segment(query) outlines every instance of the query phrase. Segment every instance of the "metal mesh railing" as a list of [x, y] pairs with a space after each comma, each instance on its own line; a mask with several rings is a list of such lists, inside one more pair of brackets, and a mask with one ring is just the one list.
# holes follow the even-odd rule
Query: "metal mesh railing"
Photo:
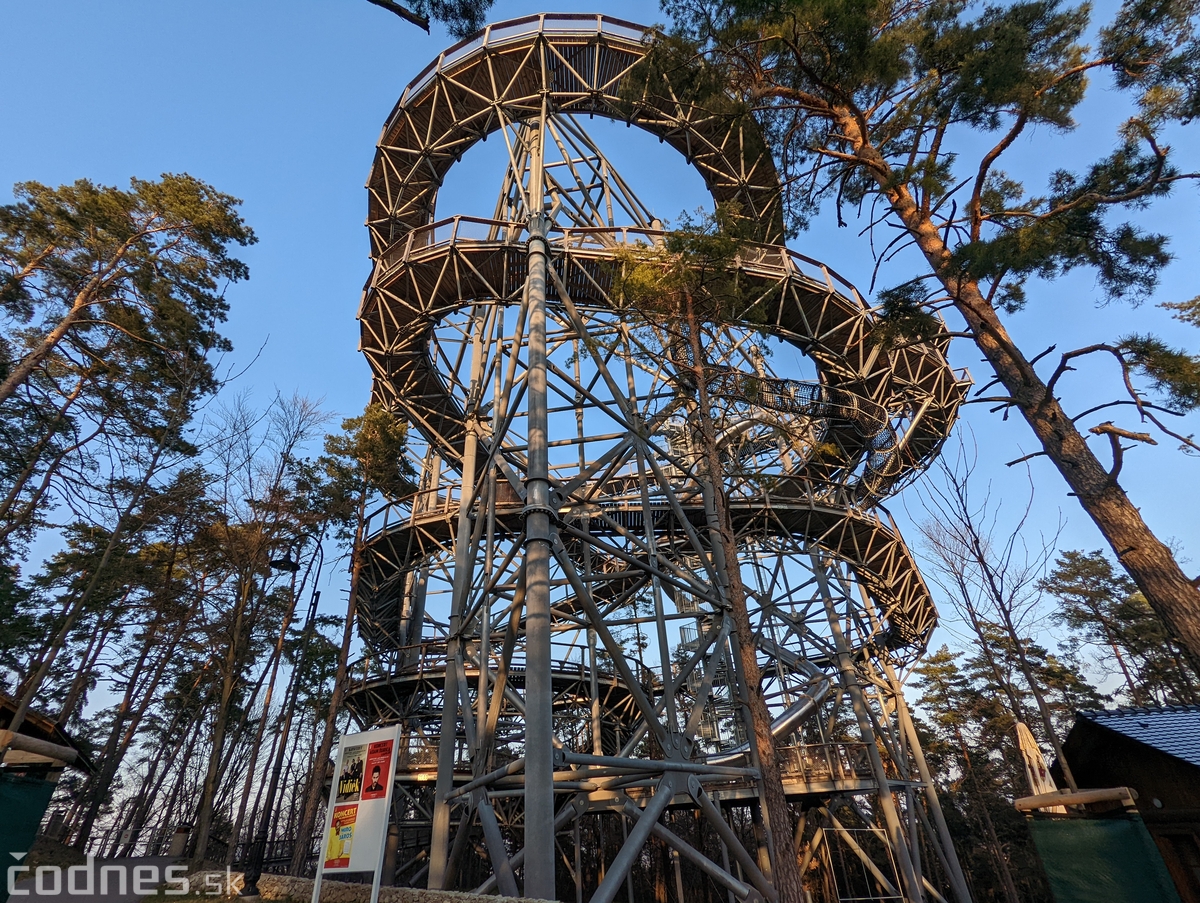
[[887, 410], [875, 402], [846, 390], [828, 387], [820, 383], [759, 376], [727, 368], [712, 368], [708, 377], [708, 392], [715, 397], [725, 398], [784, 413], [824, 418], [837, 418], [850, 422], [862, 438], [873, 439], [888, 428]]

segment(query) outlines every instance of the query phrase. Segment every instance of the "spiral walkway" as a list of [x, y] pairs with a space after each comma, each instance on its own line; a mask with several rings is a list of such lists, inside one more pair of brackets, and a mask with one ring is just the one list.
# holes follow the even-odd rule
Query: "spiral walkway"
[[[543, 15], [496, 24], [447, 50], [408, 86], [384, 127], [367, 187], [373, 270], [358, 314], [375, 397], [412, 423], [421, 455], [420, 490], [375, 514], [360, 554], [359, 628], [368, 650], [347, 703], [362, 725], [401, 723], [406, 731], [397, 776], [403, 808], [400, 881], [514, 894], [534, 888], [597, 903], [654, 892], [673, 867], [676, 894], [710, 899], [773, 900], [771, 830], [763, 811], [723, 573], [738, 566], [749, 591], [759, 661], [789, 798], [805, 814], [796, 833], [815, 899], [969, 899], [901, 692], [899, 677], [923, 652], [938, 618], [928, 587], [880, 502], [919, 475], [938, 453], [970, 382], [947, 363], [945, 330], [896, 349], [874, 340], [878, 316], [850, 284], [821, 264], [784, 247], [778, 176], [761, 133], [734, 103], [698, 105], [686, 96], [687, 73], [637, 84], [650, 47], [642, 27], [603, 16]], [[706, 324], [708, 385], [725, 471], [712, 475], [700, 459], [696, 402], [669, 344], [671, 324], [646, 322], [614, 296], [614, 279], [631, 254], [652, 254], [666, 236], [588, 136], [584, 118], [597, 115], [645, 130], [678, 151], [701, 174], [715, 202], [732, 201], [759, 226], [760, 243], [746, 246], [734, 264], [741, 287], [756, 301], [745, 320]], [[451, 167], [488, 136], [505, 144], [508, 165], [495, 218], [438, 217], [437, 195]], [[552, 797], [538, 797], [534, 757], [541, 706], [553, 718]], [[739, 561], [722, 561], [712, 497], [726, 498]], [[527, 562], [540, 541], [550, 557], [545, 584]], [[550, 646], [533, 639], [541, 598], [548, 607]], [[535, 823], [562, 856], [531, 847]], [[616, 225], [614, 208], [634, 221]]]

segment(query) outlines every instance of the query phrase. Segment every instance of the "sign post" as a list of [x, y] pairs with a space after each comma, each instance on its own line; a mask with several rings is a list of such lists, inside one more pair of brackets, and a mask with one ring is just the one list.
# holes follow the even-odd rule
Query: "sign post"
[[398, 727], [392, 727], [342, 736], [338, 747], [334, 777], [323, 825], [322, 846], [314, 883], [312, 903], [319, 903], [321, 886], [324, 875], [335, 879], [339, 874], [370, 871], [374, 874], [370, 903], [377, 903], [380, 891], [392, 794]]

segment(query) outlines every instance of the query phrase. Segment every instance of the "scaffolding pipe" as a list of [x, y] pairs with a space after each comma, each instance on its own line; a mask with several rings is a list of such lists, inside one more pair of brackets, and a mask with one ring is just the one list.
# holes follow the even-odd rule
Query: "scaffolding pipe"
[[908, 849], [907, 839], [899, 816], [879, 750], [867, 703], [855, 671], [850, 650], [835, 607], [824, 564], [815, 552], [811, 557], [813, 569], [824, 604], [837, 654], [837, 660], [843, 686], [849, 696], [878, 790], [879, 806], [884, 817], [887, 833], [902, 881], [905, 903], [921, 903], [923, 896]]
[[550, 520], [552, 512], [549, 481], [546, 322], [546, 289], [548, 260], [547, 223], [541, 209], [544, 202], [542, 158], [546, 113], [543, 107], [542, 118], [533, 140], [529, 196], [528, 276], [526, 285], [529, 325], [527, 389], [528, 405], [528, 463], [525, 507], [526, 649], [525, 850], [525, 896], [540, 899], [555, 899], [555, 875], [553, 759], [554, 754], [550, 578], [551, 543]]

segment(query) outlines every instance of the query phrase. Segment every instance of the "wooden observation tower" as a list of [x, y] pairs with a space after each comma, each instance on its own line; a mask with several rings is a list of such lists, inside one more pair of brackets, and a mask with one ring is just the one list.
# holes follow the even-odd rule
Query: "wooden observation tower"
[[[376, 513], [362, 549], [359, 619], [368, 655], [357, 667], [348, 705], [363, 727], [399, 723], [404, 731], [397, 771], [398, 883], [572, 901], [775, 901], [771, 875], [778, 831], [794, 832], [811, 900], [971, 900], [900, 688], [936, 625], [936, 610], [912, 556], [879, 502], [922, 471], [940, 450], [969, 381], [947, 364], [945, 332], [895, 350], [871, 339], [877, 316], [853, 287], [826, 267], [784, 247], [779, 182], [769, 152], [751, 117], [687, 104], [666, 83], [656, 95], [630, 93], [626, 79], [648, 52], [641, 27], [602, 16], [543, 15], [493, 25], [443, 53], [407, 87], [383, 129], [368, 186], [373, 268], [359, 315], [376, 397], [411, 422], [419, 441], [419, 492]], [[664, 232], [586, 131], [595, 115], [646, 130], [674, 148], [701, 174], [715, 202], [733, 201], [761, 227], [760, 242], [745, 249], [736, 264], [743, 287], [761, 307], [754, 322], [707, 323], [710, 414], [719, 429], [720, 474], [697, 451], [697, 398], [677, 365], [664, 324], [636, 321], [611, 294], [620, 249], [662, 244]], [[733, 567], [741, 572], [793, 825], [772, 825], [766, 812], [726, 588]], [[504, 143], [507, 162], [493, 219], [468, 218], [437, 208], [438, 187], [465, 151], [482, 139]], [[737, 561], [728, 561], [714, 538], [714, 493], [722, 493], [736, 535]]]

